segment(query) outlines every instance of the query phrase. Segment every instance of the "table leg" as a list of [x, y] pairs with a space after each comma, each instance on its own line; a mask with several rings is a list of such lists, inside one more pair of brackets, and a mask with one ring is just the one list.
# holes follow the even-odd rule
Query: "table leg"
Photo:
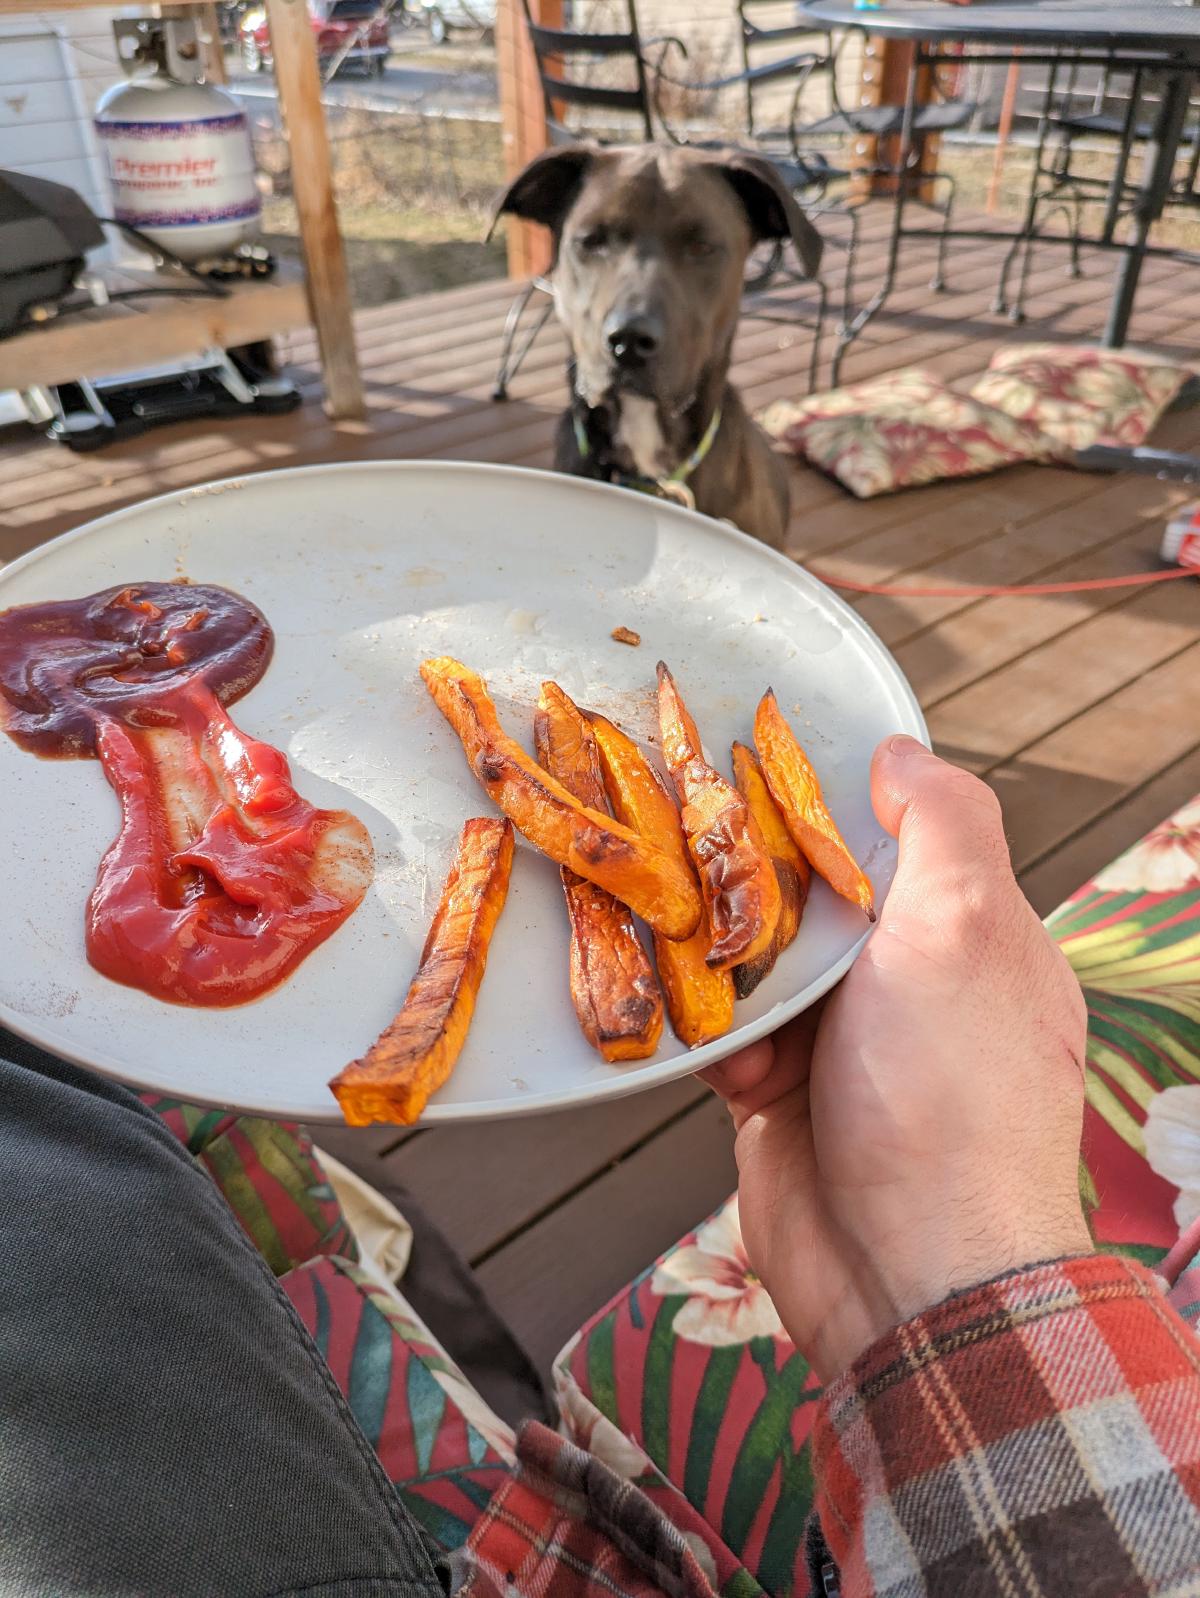
[[362, 417], [365, 404], [357, 358], [344, 244], [339, 229], [312, 25], [304, 0], [266, 0], [280, 105], [291, 155], [291, 173], [305, 263], [308, 294], [318, 338], [329, 414], [338, 419]]
[[1185, 123], [1193, 72], [1190, 68], [1172, 67], [1164, 73], [1164, 86], [1146, 159], [1145, 178], [1134, 210], [1135, 232], [1120, 264], [1103, 339], [1104, 347], [1119, 347], [1124, 344], [1135, 300], [1150, 227], [1160, 217], [1170, 189], [1174, 166]]

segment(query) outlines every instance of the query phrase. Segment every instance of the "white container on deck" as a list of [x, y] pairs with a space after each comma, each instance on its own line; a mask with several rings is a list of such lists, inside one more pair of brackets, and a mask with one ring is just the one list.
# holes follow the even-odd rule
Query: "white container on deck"
[[1163, 535], [1160, 550], [1163, 560], [1169, 564], [1200, 567], [1200, 500], [1185, 505], [1179, 508], [1168, 523]]
[[161, 75], [114, 86], [100, 101], [93, 119], [107, 158], [117, 220], [133, 226], [186, 261], [224, 254], [259, 231], [261, 205], [256, 179], [252, 145], [244, 111], [230, 95], [210, 83], [183, 84]]

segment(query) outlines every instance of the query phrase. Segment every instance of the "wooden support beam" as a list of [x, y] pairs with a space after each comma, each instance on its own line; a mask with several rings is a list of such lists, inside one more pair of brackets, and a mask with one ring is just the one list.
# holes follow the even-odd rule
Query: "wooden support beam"
[[[53, 320], [0, 340], [0, 390], [57, 385], [77, 381], [81, 376], [108, 377], [159, 362], [166, 363], [207, 349], [229, 349], [261, 342], [283, 332], [308, 326], [309, 313], [298, 271], [268, 281], [233, 282], [225, 299], [200, 297], [156, 300], [152, 312], [137, 312], [132, 304], [117, 302]], [[115, 277], [118, 287], [145, 286], [145, 274], [138, 278]], [[166, 292], [170, 280], [156, 286]]]
[[[912, 42], [900, 39], [869, 36], [864, 39], [857, 107], [905, 104], [915, 48]], [[876, 164], [893, 167], [899, 159], [900, 143], [898, 136], [878, 139], [862, 135], [854, 141], [854, 164], [861, 167]], [[940, 139], [935, 135], [924, 135], [915, 141], [918, 152], [918, 169], [922, 174], [931, 175], [936, 172]], [[894, 193], [896, 180], [889, 175], [879, 174], [863, 180], [856, 186], [861, 194]], [[922, 68], [918, 82], [917, 104], [929, 104], [935, 95], [932, 69]], [[921, 198], [930, 198], [929, 185], [922, 184]]]
[[217, 7], [213, 0], [208, 0], [198, 8], [197, 19], [200, 25], [205, 76], [208, 82], [223, 85], [227, 80]]
[[[498, 0], [495, 29], [497, 72], [506, 176], [512, 178], [549, 145], [544, 101], [535, 58], [526, 26], [522, 0]], [[550, 237], [545, 227], [509, 219], [506, 225], [509, 275], [520, 279], [547, 271], [551, 257]], [[563, 0], [530, 0], [529, 9], [537, 23], [550, 27], [563, 27]]]
[[998, 200], [1003, 168], [1012, 129], [1021, 69], [1020, 60], [1012, 60], [1008, 69], [1000, 113], [993, 167], [986, 200], [986, 209], [989, 214], [995, 213]]
[[265, 0], [278, 93], [291, 155], [291, 174], [305, 264], [308, 293], [321, 353], [328, 411], [334, 418], [359, 418], [365, 411], [356, 350], [346, 259], [339, 228], [315, 45], [305, 0]]

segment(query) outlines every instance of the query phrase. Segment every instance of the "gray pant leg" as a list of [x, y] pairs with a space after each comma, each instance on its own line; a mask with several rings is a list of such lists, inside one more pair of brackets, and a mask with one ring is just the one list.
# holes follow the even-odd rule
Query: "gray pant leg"
[[0, 1085], [0, 1589], [1, 1598], [248, 1598], [301, 1593], [317, 1598], [442, 1598], [443, 1589], [423, 1540], [397, 1497], [301, 1322], [211, 1182], [163, 1125], [124, 1089], [44, 1055], [3, 1033]]

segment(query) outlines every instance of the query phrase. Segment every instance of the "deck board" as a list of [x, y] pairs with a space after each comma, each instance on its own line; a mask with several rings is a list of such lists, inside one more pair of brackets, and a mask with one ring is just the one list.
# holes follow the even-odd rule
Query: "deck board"
[[[1002, 797], [1015, 865], [1041, 914], [1200, 786], [1200, 601], [1187, 583], [1054, 596], [915, 598], [857, 596], [856, 607], [894, 651], [921, 698], [942, 751], [983, 773]], [[480, 1274], [496, 1302], [543, 1365], [580, 1320], [725, 1196], [735, 1177], [725, 1115], [690, 1081], [591, 1110], [485, 1128], [324, 1133], [333, 1152], [414, 1192]], [[144, 497], [223, 476], [332, 460], [434, 457], [548, 466], [556, 415], [565, 398], [563, 334], [549, 325], [501, 407], [489, 398], [512, 284], [476, 284], [362, 312], [357, 322], [369, 421], [335, 426], [322, 414], [311, 334], [291, 335], [284, 345], [306, 402], [293, 416], [164, 429], [90, 457], [72, 457], [25, 430], [0, 431], [0, 560], [9, 559], [78, 523]], [[1041, 465], [858, 503], [824, 477], [796, 465], [788, 552], [824, 574], [860, 581], [988, 584], [1119, 576], [1153, 567], [1163, 518], [1192, 491], [1144, 477], [1106, 477]], [[848, 356], [843, 377], [854, 381], [920, 363], [948, 382], [969, 383], [999, 343], [1097, 337], [1111, 289], [1112, 263], [1092, 256], [1079, 280], [1065, 275], [1060, 251], [1040, 250], [1032, 266], [1027, 324], [1017, 329], [989, 310], [998, 262], [994, 248], [977, 241], [951, 251], [947, 294], [929, 293], [931, 246], [906, 251], [892, 303]], [[807, 289], [772, 295], [786, 321], [746, 314], [735, 347], [735, 376], [752, 408], [803, 390], [811, 337], [800, 321]], [[1200, 363], [1200, 273], [1152, 260], [1144, 276], [1130, 341]], [[865, 215], [859, 287], [869, 293], [882, 262], [887, 212], [873, 208]], [[1200, 448], [1200, 411], [1167, 416], [1155, 440], [1177, 448]]]
[[732, 1128], [722, 1105], [707, 1097], [688, 1113], [583, 1187], [476, 1266], [480, 1279], [501, 1314], [518, 1329], [532, 1357], [545, 1368], [588, 1314], [600, 1307], [655, 1257], [703, 1219], [736, 1185]]

